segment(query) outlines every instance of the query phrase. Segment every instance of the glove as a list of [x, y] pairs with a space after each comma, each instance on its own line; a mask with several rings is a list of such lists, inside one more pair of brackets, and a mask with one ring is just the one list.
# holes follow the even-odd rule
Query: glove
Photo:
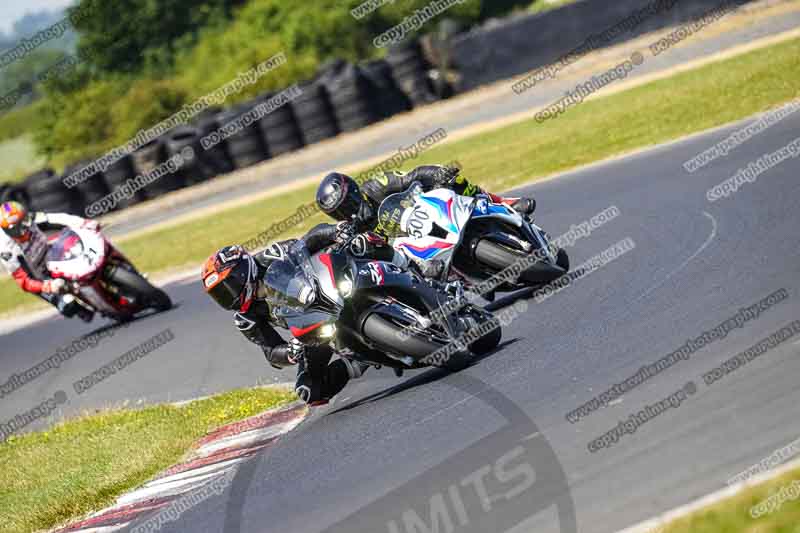
[[291, 364], [297, 364], [301, 359], [305, 357], [305, 346], [296, 339], [292, 339], [288, 344], [288, 353], [287, 358]]
[[60, 294], [66, 292], [67, 287], [64, 279], [57, 278], [55, 279], [50, 279], [43, 282], [42, 287], [42, 293], [49, 294]]
[[384, 246], [388, 243], [380, 236], [372, 231], [357, 235], [351, 242], [350, 247], [350, 252], [357, 257], [363, 257], [370, 254], [377, 247]]
[[453, 166], [445, 166], [443, 172], [445, 178], [448, 182], [453, 180], [459, 176], [461, 169], [457, 167]]
[[346, 242], [352, 239], [356, 232], [354, 228], [352, 223], [348, 221], [345, 221], [337, 223], [336, 228], [336, 241], [340, 243]]

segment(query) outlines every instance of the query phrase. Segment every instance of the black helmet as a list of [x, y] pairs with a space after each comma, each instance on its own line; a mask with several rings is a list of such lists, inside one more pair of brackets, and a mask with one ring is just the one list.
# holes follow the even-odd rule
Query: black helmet
[[324, 177], [318, 188], [316, 196], [316, 203], [322, 212], [340, 221], [349, 220], [355, 215], [359, 216], [369, 213], [369, 204], [363, 196], [357, 182], [347, 175], [333, 171]]
[[227, 246], [212, 255], [204, 264], [202, 272], [202, 278], [205, 290], [223, 309], [246, 312], [255, 296], [257, 267], [253, 258], [242, 246]]

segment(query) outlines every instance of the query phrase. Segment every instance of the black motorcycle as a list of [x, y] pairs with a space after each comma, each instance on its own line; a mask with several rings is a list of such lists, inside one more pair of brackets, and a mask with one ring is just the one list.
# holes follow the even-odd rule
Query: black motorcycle
[[[455, 296], [443, 284], [425, 279], [420, 275], [389, 262], [360, 259], [349, 253], [348, 242], [311, 256], [303, 244], [299, 241], [291, 246], [286, 258], [271, 264], [264, 278], [267, 291], [267, 298], [274, 319], [288, 329], [297, 340], [306, 345], [331, 345], [338, 353], [374, 366], [386, 366], [399, 370], [436, 366], [454, 370], [464, 369], [473, 354], [483, 354], [495, 348], [501, 340], [500, 324], [491, 313], [471, 304], [452, 305]], [[453, 312], [441, 313], [443, 309], [454, 308]]]

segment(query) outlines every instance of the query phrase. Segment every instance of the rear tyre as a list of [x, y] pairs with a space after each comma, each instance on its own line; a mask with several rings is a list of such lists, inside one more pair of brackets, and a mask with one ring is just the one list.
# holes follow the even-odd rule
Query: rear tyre
[[[418, 360], [431, 354], [445, 345], [423, 337], [417, 334], [410, 333], [403, 327], [392, 322], [373, 312], [364, 322], [363, 331], [364, 335], [374, 342], [388, 351], [395, 352], [398, 345], [402, 345], [402, 352]], [[452, 371], [460, 370], [467, 366], [469, 359], [469, 354], [463, 354], [459, 352], [450, 356], [442, 365], [437, 365]]]
[[111, 273], [109, 281], [119, 286], [122, 290], [131, 292], [133, 296], [137, 298], [145, 304], [140, 307], [143, 309], [150, 307], [160, 312], [168, 310], [173, 306], [170, 297], [164, 291], [153, 286], [137, 272], [128, 270], [122, 267], [118, 267]]
[[562, 248], [558, 250], [557, 257], [557, 262], [556, 260], [557, 265], [565, 270], [565, 272], [569, 272], [570, 264], [569, 256], [565, 250]]

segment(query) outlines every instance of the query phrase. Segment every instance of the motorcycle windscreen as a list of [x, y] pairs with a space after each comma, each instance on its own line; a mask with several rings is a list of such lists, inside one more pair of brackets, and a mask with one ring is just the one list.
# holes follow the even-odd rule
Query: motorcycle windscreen
[[404, 216], [408, 210], [413, 210], [417, 199], [422, 193], [422, 187], [418, 182], [414, 182], [406, 191], [393, 194], [384, 199], [378, 209], [378, 224], [376, 230], [388, 237], [399, 237], [408, 236], [407, 228], [404, 227], [404, 223], [408, 217]]
[[79, 236], [73, 230], [65, 229], [57, 236], [55, 241], [51, 243], [47, 256], [47, 262], [54, 262], [71, 261], [81, 256], [84, 252], [83, 244]]
[[302, 267], [291, 261], [281, 260], [274, 262], [270, 265], [264, 278], [267, 295], [267, 301], [272, 308], [287, 307], [294, 310], [301, 310], [315, 301], [315, 292], [314, 287], [307, 277]]

